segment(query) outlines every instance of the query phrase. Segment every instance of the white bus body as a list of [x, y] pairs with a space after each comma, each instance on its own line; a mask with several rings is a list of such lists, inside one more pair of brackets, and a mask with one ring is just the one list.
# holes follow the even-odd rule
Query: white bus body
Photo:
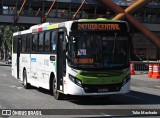
[[[115, 65], [118, 67], [121, 65], [111, 64], [111, 66], [107, 66], [107, 64], [104, 64], [105, 68], [113, 68], [111, 69], [106, 69], [106, 70], [101, 67], [101, 71], [97, 69], [83, 69], [84, 64], [81, 65], [81, 63], [88, 63], [88, 67], [92, 67], [93, 62], [88, 60], [86, 61], [86, 57], [83, 61], [83, 56], [87, 55], [87, 49], [78, 49], [78, 54], [73, 54], [77, 56], [77, 57], [82, 56], [82, 62], [78, 60], [76, 63], [79, 63], [78, 67], [75, 63], [71, 66], [68, 61], [72, 59], [68, 56], [72, 54], [71, 48], [75, 48], [73, 49], [76, 50], [76, 46], [72, 47], [70, 42], [75, 43], [74, 38], [72, 38], [73, 42], [71, 41], [71, 37], [70, 33], [72, 30], [72, 24], [75, 22], [81, 22], [88, 23], [90, 20], [79, 20], [75, 21], [69, 21], [61, 23], [51, 24], [53, 23], [47, 23], [40, 25], [33, 26], [29, 29], [24, 31], [14, 33], [12, 57], [12, 75], [16, 78], [20, 79], [24, 83], [25, 87], [31, 85], [37, 87], [41, 87], [49, 90], [54, 89], [52, 92], [55, 94], [55, 99], [61, 99], [61, 94], [80, 95], [108, 95], [113, 94], [128, 93], [130, 90], [130, 79], [128, 62], [129, 60], [129, 56], [125, 67], [120, 69], [117, 68], [113, 69]], [[102, 20], [99, 21], [93, 20], [91, 22], [92, 25], [86, 25], [86, 29], [89, 26], [93, 26], [92, 29], [98, 27], [97, 23], [94, 27], [94, 22], [107, 23], [109, 22]], [[33, 36], [37, 37], [35, 40], [40, 41], [36, 45], [34, 50], [33, 42], [34, 40]], [[112, 28], [108, 26], [104, 24], [98, 26], [103, 26], [96, 30], [100, 30], [105, 27]], [[121, 21], [114, 21], [112, 24], [114, 29], [116, 30], [116, 23]], [[105, 41], [107, 36], [104, 36], [102, 42], [106, 45]], [[49, 47], [49, 51], [44, 52], [47, 50], [47, 46]], [[43, 41], [40, 44], [41, 36]], [[54, 45], [54, 39], [57, 42]], [[105, 60], [103, 63], [109, 63]], [[56, 82], [54, 86], [54, 78]], [[46, 42], [50, 40], [50, 43]], [[41, 52], [41, 46], [43, 46]], [[98, 67], [100, 64], [98, 62]], [[28, 52], [27, 45], [29, 50]], [[115, 22], [115, 26], [113, 25]], [[50, 38], [49, 40], [47, 36]], [[60, 41], [64, 39], [64, 41]], [[73, 61], [70, 63], [74, 63]], [[56, 90], [54, 93], [55, 88]], [[127, 41], [129, 40], [125, 39]], [[92, 59], [95, 60], [95, 58]], [[82, 68], [79, 67], [82, 66]]]

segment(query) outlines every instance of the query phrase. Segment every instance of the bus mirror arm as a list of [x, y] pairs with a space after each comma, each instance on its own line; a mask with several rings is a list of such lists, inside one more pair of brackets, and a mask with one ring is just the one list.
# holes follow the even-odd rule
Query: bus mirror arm
[[63, 48], [62, 46], [64, 52], [65, 51], [67, 50], [67, 43], [65, 42], [63, 42]]

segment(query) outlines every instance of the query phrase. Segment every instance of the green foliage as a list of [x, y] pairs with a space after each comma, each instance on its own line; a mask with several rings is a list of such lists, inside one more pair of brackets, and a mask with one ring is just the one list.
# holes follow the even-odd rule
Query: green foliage
[[1, 43], [0, 47], [1, 59], [3, 55], [4, 60], [6, 55], [7, 56], [10, 52], [11, 54], [12, 44], [13, 33], [19, 31], [23, 30], [26, 28], [23, 26], [16, 26], [4, 25], [0, 25], [0, 43], [1, 41], [0, 45]]

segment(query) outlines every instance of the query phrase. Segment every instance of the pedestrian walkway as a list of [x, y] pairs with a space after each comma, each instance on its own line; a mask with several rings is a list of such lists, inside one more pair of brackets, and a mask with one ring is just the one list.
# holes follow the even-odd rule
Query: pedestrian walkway
[[148, 78], [148, 74], [135, 74], [137, 75], [132, 75], [131, 78], [131, 84], [132, 86], [145, 87], [153, 88], [160, 89], [160, 79], [158, 79]]

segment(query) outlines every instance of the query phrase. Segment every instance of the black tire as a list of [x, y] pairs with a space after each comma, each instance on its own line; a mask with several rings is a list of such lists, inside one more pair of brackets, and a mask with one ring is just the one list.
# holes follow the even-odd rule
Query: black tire
[[27, 74], [25, 69], [23, 72], [23, 85], [25, 89], [29, 89], [30, 87], [30, 86], [27, 81]]
[[51, 83], [51, 90], [53, 95], [56, 100], [60, 100], [64, 99], [64, 94], [63, 94], [58, 91], [57, 90], [57, 83], [55, 78], [52, 78]]

